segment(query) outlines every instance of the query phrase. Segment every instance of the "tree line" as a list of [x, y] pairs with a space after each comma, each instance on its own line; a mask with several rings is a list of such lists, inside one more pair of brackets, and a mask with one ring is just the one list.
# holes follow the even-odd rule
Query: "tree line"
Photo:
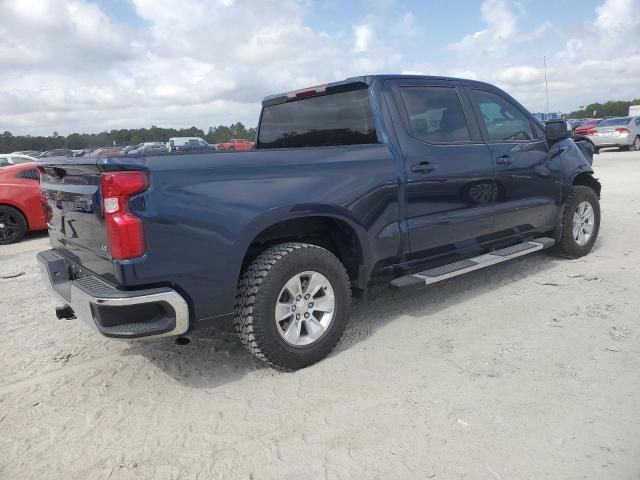
[[590, 118], [614, 116], [627, 116], [629, 111], [629, 106], [634, 105], [640, 105], [640, 98], [629, 101], [608, 101], [604, 103], [593, 103], [586, 106], [583, 110], [579, 110], [566, 114], [564, 118]]
[[58, 148], [81, 149], [114, 146], [123, 147], [123, 146], [155, 141], [166, 142], [172, 137], [200, 137], [212, 144], [226, 142], [233, 138], [255, 139], [257, 132], [255, 127], [246, 128], [240, 121], [228, 126], [221, 125], [209, 128], [207, 132], [195, 127], [178, 129], [153, 126], [149, 128], [112, 130], [99, 133], [73, 133], [66, 136], [60, 135], [56, 132], [49, 136], [14, 135], [8, 131], [0, 134], [0, 153], [6, 153], [29, 150], [44, 151]]

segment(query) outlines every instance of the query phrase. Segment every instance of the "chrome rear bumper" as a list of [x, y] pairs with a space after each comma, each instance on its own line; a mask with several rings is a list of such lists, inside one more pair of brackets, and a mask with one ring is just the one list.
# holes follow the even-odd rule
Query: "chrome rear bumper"
[[184, 298], [174, 290], [167, 287], [131, 291], [118, 289], [98, 276], [90, 275], [75, 279], [71, 278], [71, 263], [53, 250], [38, 253], [37, 258], [40, 265], [44, 281], [59, 299], [70, 306], [76, 317], [96, 329], [104, 336], [116, 338], [155, 338], [182, 335], [189, 329], [189, 312], [188, 305]]

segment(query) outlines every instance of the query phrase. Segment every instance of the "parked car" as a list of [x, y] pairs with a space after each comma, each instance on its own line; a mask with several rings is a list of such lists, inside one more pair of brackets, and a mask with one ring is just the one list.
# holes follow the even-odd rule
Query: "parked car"
[[305, 367], [325, 357], [337, 344], [348, 320], [352, 292], [361, 296], [371, 284], [388, 282], [392, 288], [418, 287], [554, 246], [564, 257], [575, 258], [588, 254], [597, 238], [600, 222], [599, 198], [601, 187], [582, 151], [575, 144], [565, 121], [552, 121], [543, 126], [521, 105], [502, 90], [483, 82], [437, 77], [380, 75], [353, 78], [309, 89], [264, 98], [256, 150], [225, 155], [171, 155], [110, 159], [53, 159], [43, 164], [42, 190], [52, 227], [49, 232], [52, 249], [37, 254], [46, 280], [65, 305], [56, 310], [59, 318], [80, 318], [109, 338], [127, 338], [180, 336], [230, 318], [245, 346], [262, 360], [278, 368], [289, 370]]
[[94, 149], [92, 148], [84, 148], [86, 149], [76, 150], [74, 152], [74, 157], [81, 157], [89, 155], [93, 152]]
[[566, 120], [570, 125], [572, 130], [574, 130], [579, 127], [580, 127], [589, 122], [590, 122], [591, 119], [568, 119]]
[[0, 168], [8, 166], [17, 164], [28, 163], [36, 161], [37, 160], [33, 157], [25, 155], [12, 153], [13, 154], [0, 154]]
[[64, 156], [69, 157], [73, 157], [74, 155], [73, 151], [69, 149], [54, 149], [52, 150], [46, 151], [39, 154], [37, 158], [42, 159], [42, 158], [59, 157]]
[[631, 150], [640, 151], [640, 117], [616, 117], [603, 120], [593, 129], [587, 133], [587, 137], [592, 140], [597, 149], [611, 147], [618, 147], [627, 150]]
[[166, 152], [166, 148], [164, 142], [146, 142], [141, 144], [135, 148], [127, 150], [123, 148], [123, 152], [129, 154], [134, 154], [157, 153], [161, 153]]
[[253, 149], [255, 142], [250, 141], [245, 139], [232, 139], [228, 141], [230, 142], [220, 143], [216, 144], [216, 149], [222, 151], [226, 150], [231, 151], [245, 151]]
[[180, 147], [178, 151], [188, 153], [198, 153], [211, 152], [216, 150], [216, 146], [208, 143], [205, 141], [200, 139], [196, 140], [195, 139], [191, 139]]
[[211, 149], [209, 144], [203, 139], [198, 137], [171, 137], [166, 145], [167, 151], [174, 152], [179, 151], [184, 149], [191, 150], [198, 146], [202, 149]]
[[590, 119], [586, 122], [579, 126], [575, 128], [574, 133], [576, 135], [588, 135], [590, 131], [594, 130], [596, 126], [598, 126], [603, 119], [601, 117], [596, 119]]
[[35, 163], [23, 163], [0, 169], [0, 245], [12, 243], [21, 240], [27, 231], [43, 230], [47, 228], [39, 185], [39, 174]]
[[94, 150], [86, 156], [89, 157], [101, 157], [118, 156], [123, 154], [122, 149], [115, 147], [105, 147], [99, 148]]
[[12, 155], [24, 155], [29, 156], [35, 158], [41, 153], [40, 151], [32, 150], [29, 150], [25, 151], [20, 151], [12, 152]]
[[127, 153], [131, 151], [139, 148], [143, 146], [145, 144], [141, 143], [138, 143], [140, 144], [132, 145], [128, 145], [122, 148], [123, 153]]

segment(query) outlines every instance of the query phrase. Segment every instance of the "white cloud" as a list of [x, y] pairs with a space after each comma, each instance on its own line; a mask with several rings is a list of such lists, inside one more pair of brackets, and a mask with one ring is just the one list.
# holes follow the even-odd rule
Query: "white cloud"
[[500, 51], [504, 51], [508, 46], [507, 41], [514, 37], [517, 31], [518, 16], [512, 10], [504, 0], [486, 0], [482, 3], [481, 10], [482, 17], [486, 25], [486, 29], [467, 35], [460, 41], [451, 45], [452, 49], [463, 51], [473, 50], [477, 53], [490, 53]]
[[521, 66], [517, 66], [509, 67], [501, 71], [496, 75], [496, 79], [502, 83], [520, 86], [544, 82], [544, 69], [534, 67], [527, 65], [523, 65]]
[[370, 47], [373, 39], [373, 29], [372, 25], [368, 24], [361, 24], [352, 26], [355, 39], [355, 44], [353, 50], [354, 53], [358, 53], [367, 51]]
[[[254, 126], [263, 96], [356, 75], [386, 72], [414, 72], [475, 78], [499, 84], [535, 111], [544, 105], [543, 56], [547, 57], [552, 108], [569, 110], [590, 101], [637, 97], [640, 83], [640, 8], [629, 8], [636, 0], [603, 0], [587, 22], [561, 26], [540, 18], [529, 31], [521, 27], [526, 8], [509, 0], [485, 0], [478, 9], [483, 25], [448, 48], [426, 30], [417, 16], [392, 0], [371, 1], [369, 11], [325, 31], [311, 23], [314, 3], [303, 0], [130, 0], [139, 18], [130, 25], [110, 16], [92, 0], [0, 0], [0, 64], [4, 65], [0, 81], [0, 131], [35, 134], [149, 126], [207, 126], [238, 121]], [[340, 2], [322, 5], [323, 14], [342, 8]]]

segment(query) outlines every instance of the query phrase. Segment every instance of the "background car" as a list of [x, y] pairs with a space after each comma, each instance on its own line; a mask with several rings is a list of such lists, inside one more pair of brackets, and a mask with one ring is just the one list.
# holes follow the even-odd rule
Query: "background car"
[[41, 154], [41, 152], [36, 150], [28, 150], [24, 151], [20, 151], [12, 152], [12, 155], [24, 155], [36, 158], [37, 156]]
[[216, 146], [210, 144], [203, 140], [199, 139], [198, 140], [192, 139], [187, 142], [180, 147], [179, 150], [181, 152], [198, 153], [196, 152], [209, 152], [217, 150]]
[[617, 117], [603, 120], [592, 130], [586, 136], [592, 140], [597, 149], [611, 147], [618, 147], [627, 150], [631, 150], [640, 151], [640, 117]]
[[27, 231], [43, 230], [47, 228], [43, 206], [40, 193], [40, 177], [35, 163], [24, 163], [17, 165], [13, 165], [0, 169], [0, 245], [17, 242], [24, 236]]
[[46, 151], [40, 154], [39, 154], [37, 158], [44, 158], [57, 157], [62, 156], [73, 157], [74, 155], [73, 151], [69, 149], [55, 149], [47, 151]]
[[114, 156], [118, 156], [123, 154], [123, 150], [121, 148], [113, 147], [105, 147], [96, 149], [89, 154], [84, 156], [91, 157], [101, 157]]
[[255, 142], [250, 141], [245, 139], [232, 139], [228, 142], [216, 144], [216, 149], [222, 151], [226, 150], [231, 151], [244, 151], [253, 149]]
[[146, 142], [136, 146], [135, 148], [127, 149], [128, 148], [123, 149], [123, 153], [132, 154], [157, 153], [166, 152], [166, 145], [162, 142]]
[[165, 146], [167, 150], [173, 152], [182, 150], [186, 148], [192, 150], [197, 143], [202, 149], [207, 148], [210, 146], [205, 140], [199, 137], [171, 137]]
[[576, 127], [574, 127], [574, 135], [586, 135], [598, 125], [602, 122], [603, 118], [596, 118], [594, 119], [588, 119], [587, 121]]
[[36, 158], [21, 154], [17, 154], [14, 153], [10, 154], [0, 154], [0, 167], [5, 167], [11, 165], [33, 162], [37, 160]]

